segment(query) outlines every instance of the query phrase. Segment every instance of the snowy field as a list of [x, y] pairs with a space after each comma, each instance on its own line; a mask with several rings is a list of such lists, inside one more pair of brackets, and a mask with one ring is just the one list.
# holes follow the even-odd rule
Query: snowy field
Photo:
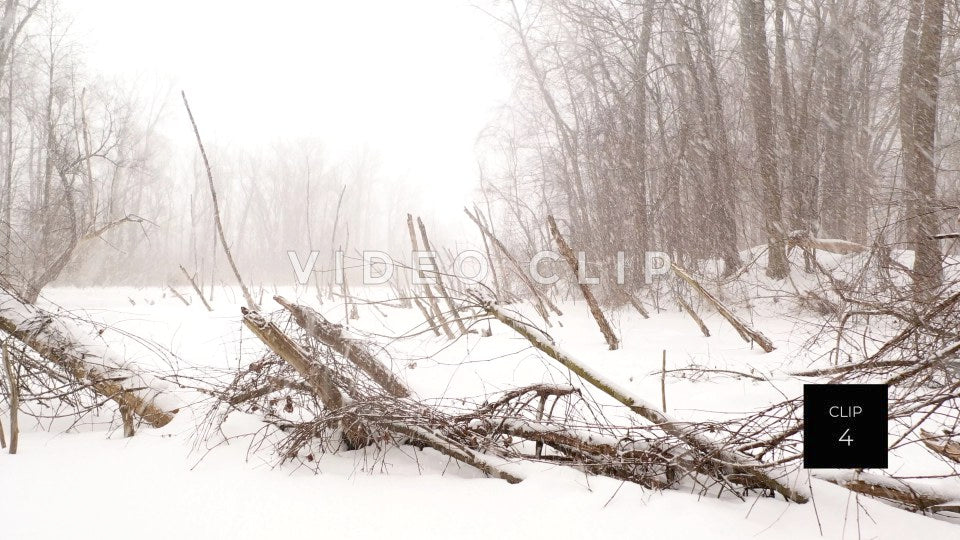
[[[183, 388], [176, 392], [184, 406], [173, 422], [161, 429], [141, 428], [133, 439], [124, 439], [111, 409], [76, 426], [23, 417], [19, 455], [0, 454], [0, 538], [273, 538], [298, 536], [352, 538], [792, 538], [960, 538], [959, 526], [898, 509], [800, 473], [798, 481], [809, 484], [813, 503], [798, 505], [752, 493], [745, 502], [728, 495], [718, 498], [677, 491], [658, 492], [604, 477], [589, 477], [571, 468], [544, 464], [528, 470], [528, 479], [514, 486], [451, 461], [431, 449], [397, 448], [371, 462], [361, 450], [322, 456], [315, 471], [295, 464], [279, 465], [270, 450], [251, 451], [249, 433], [258, 429], [256, 418], [235, 413], [219, 435], [203, 439], [196, 434], [206, 411], [198, 393]], [[774, 314], [752, 320], [779, 348], [768, 355], [744, 342], [720, 316], [709, 312], [704, 319], [713, 336], [705, 339], [692, 320], [672, 307], [645, 320], [629, 310], [613, 312], [611, 319], [623, 341], [621, 350], [609, 352], [582, 302], [561, 304], [565, 315], [549, 331], [558, 344], [638, 394], [659, 404], [661, 356], [666, 349], [668, 370], [693, 365], [758, 375], [764, 382], [729, 374], [693, 381], [676, 373], [666, 379], [667, 411], [683, 419], [724, 419], [801, 393], [805, 380], [788, 375], [788, 371], [826, 364], [817, 351], [800, 352], [817, 328], [815, 322]], [[210, 313], [195, 301], [189, 308], [162, 289], [105, 288], [95, 289], [51, 288], [39, 304], [49, 309], [67, 309], [103, 324], [103, 338], [128, 358], [159, 369], [238, 368], [263, 353], [263, 345], [241, 326], [238, 298], [219, 288]], [[396, 341], [389, 338], [416, 331], [421, 320], [416, 309], [361, 306], [357, 329], [374, 334], [389, 348], [393, 369], [423, 398], [473, 398], [509, 388], [542, 381], [563, 382], [588, 390], [583, 382], [547, 360], [507, 328], [494, 321], [490, 338], [471, 333], [452, 344], [429, 333]], [[929, 465], [893, 452], [890, 471], [929, 470]], [[343, 305], [327, 302], [316, 308], [333, 321], [343, 321]], [[284, 289], [284, 296], [315, 304], [314, 295]], [[270, 300], [263, 310], [280, 309]]]

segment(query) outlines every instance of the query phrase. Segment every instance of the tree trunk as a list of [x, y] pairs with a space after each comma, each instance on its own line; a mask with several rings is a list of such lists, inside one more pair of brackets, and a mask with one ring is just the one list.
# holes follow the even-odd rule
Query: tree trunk
[[299, 305], [288, 301], [280, 296], [275, 296], [274, 300], [292, 314], [295, 323], [310, 335], [330, 347], [336, 352], [353, 363], [390, 394], [396, 397], [407, 397], [411, 395], [410, 390], [394, 374], [391, 370], [379, 362], [361, 343], [346, 336], [340, 326], [329, 322], [320, 314], [308, 307]]
[[762, 208], [767, 238], [768, 254], [767, 276], [776, 279], [783, 279], [790, 273], [785, 248], [785, 233], [783, 229], [781, 211], [781, 188], [777, 172], [770, 75], [770, 65], [764, 26], [764, 6], [762, 0], [741, 0], [740, 13], [741, 45], [747, 74], [749, 94], [754, 120], [754, 132], [757, 151], [759, 171], [762, 182]]
[[560, 363], [601, 391], [620, 402], [632, 411], [656, 425], [665, 432], [707, 456], [707, 460], [722, 470], [728, 470], [727, 477], [732, 481], [754, 485], [760, 485], [775, 491], [791, 501], [803, 503], [809, 499], [807, 495], [769, 474], [776, 472], [747, 455], [726, 449], [716, 442], [691, 429], [691, 423], [677, 420], [656, 409], [653, 405], [634, 395], [555, 346], [550, 338], [538, 330], [509, 316], [495, 304], [481, 300], [483, 308], [491, 315], [527, 339], [533, 346]]
[[578, 259], [561, 234], [553, 217], [548, 215], [547, 219], [551, 234], [560, 252], [572, 270], [575, 279], [589, 307], [591, 314], [597, 323], [610, 350], [615, 350], [619, 348], [619, 341], [602, 311], [588, 284], [583, 282], [583, 272], [579, 265]]
[[9, 294], [0, 292], [0, 329], [26, 345], [48, 361], [60, 367], [78, 381], [89, 385], [92, 390], [124, 407], [153, 427], [162, 427], [171, 421], [178, 409], [168, 404], [160, 404], [157, 400], [167, 392], [161, 383], [145, 373], [138, 370], [127, 361], [116, 357], [105, 346], [89, 342], [77, 332], [74, 322], [61, 320], [57, 315], [24, 303]]
[[913, 158], [915, 162], [915, 178], [907, 181], [910, 191], [916, 195], [918, 220], [914, 240], [916, 257], [913, 269], [914, 291], [919, 301], [931, 298], [940, 285], [942, 269], [939, 241], [931, 237], [937, 233], [935, 141], [936, 133], [944, 0], [925, 0], [924, 5], [915, 78], [916, 98], [913, 110], [914, 114], [913, 133], [914, 139]]
[[209, 162], [200, 136], [199, 131], [189, 106], [185, 92], [182, 92], [182, 98], [195, 134], [198, 145], [208, 178], [214, 216], [216, 232], [219, 236], [220, 242], [229, 264], [239, 284], [248, 308], [252, 310], [258, 310], [259, 308], [244, 282], [239, 271], [226, 239], [222, 223], [217, 195], [214, 184], [211, 166]]

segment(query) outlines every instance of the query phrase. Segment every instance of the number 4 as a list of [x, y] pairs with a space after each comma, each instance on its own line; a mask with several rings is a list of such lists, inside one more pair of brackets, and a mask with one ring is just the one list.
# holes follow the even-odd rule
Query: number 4
[[841, 442], [846, 442], [848, 447], [849, 446], [850, 446], [853, 441], [853, 440], [849, 435], [850, 430], [848, 428], [841, 436], [839, 440]]

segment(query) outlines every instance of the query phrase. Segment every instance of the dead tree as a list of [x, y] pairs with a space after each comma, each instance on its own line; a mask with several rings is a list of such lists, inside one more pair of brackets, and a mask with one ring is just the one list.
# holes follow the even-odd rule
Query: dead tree
[[679, 292], [680, 291], [675, 291], [675, 299], [682, 309], [684, 311], [694, 320], [705, 337], [710, 337], [710, 333], [708, 328], [702, 319], [691, 306], [687, 303]]
[[295, 322], [309, 335], [331, 347], [336, 352], [352, 362], [392, 395], [396, 397], [409, 397], [412, 393], [394, 374], [391, 370], [382, 364], [359, 342], [347, 336], [343, 328], [326, 320], [322, 315], [309, 307], [293, 303], [280, 296], [275, 296], [274, 300], [292, 314]]
[[936, 509], [948, 510], [954, 512], [960, 511], [960, 506], [955, 495], [945, 494], [897, 479], [868, 473], [858, 473], [845, 471], [833, 473], [817, 471], [813, 477], [830, 482], [855, 492], [903, 505], [921, 511]]
[[240, 287], [248, 308], [252, 310], [258, 310], [259, 308], [244, 282], [239, 271], [228, 244], [224, 231], [221, 219], [220, 210], [211, 167], [196, 123], [188, 102], [185, 92], [181, 91], [181, 95], [190, 121], [192, 126], [205, 168], [210, 190], [216, 229], [219, 236], [220, 242], [229, 264]]
[[[325, 366], [312, 361], [307, 353], [273, 324], [265, 319], [257, 312], [241, 308], [244, 324], [265, 344], [298, 372], [307, 384], [320, 399], [327, 409], [338, 410], [345, 406], [345, 398], [333, 380], [333, 376]], [[350, 449], [360, 448], [370, 443], [370, 434], [357, 418], [349, 416], [340, 421], [344, 441]]]
[[765, 335], [749, 326], [746, 322], [737, 317], [732, 311], [721, 302], [683, 269], [674, 263], [671, 263], [673, 271], [695, 291], [711, 304], [737, 331], [744, 340], [749, 343], [756, 342], [766, 352], [772, 352], [775, 348], [772, 342]]
[[716, 469], [715, 474], [721, 474], [738, 483], [753, 486], [761, 486], [775, 491], [793, 502], [805, 503], [809, 496], [767, 473], [769, 466], [757, 461], [749, 455], [726, 448], [695, 430], [690, 423], [677, 420], [656, 409], [653, 405], [639, 398], [557, 347], [548, 336], [535, 328], [508, 315], [493, 300], [476, 297], [486, 312], [528, 340], [531, 344], [549, 357], [557, 361], [589, 383], [669, 434], [684, 442], [697, 451], [703, 453]]
[[[547, 308], [556, 314], [562, 316], [562, 312], [557, 307], [547, 296], [542, 293], [530, 279], [526, 271], [497, 237], [475, 216], [465, 207], [464, 211], [471, 220], [478, 227], [481, 232], [512, 265], [517, 275], [524, 283], [533, 296], [535, 301], [535, 306], [542, 317], [549, 324], [549, 316]], [[489, 264], [493, 264], [492, 260]]]
[[198, 286], [195, 280], [186, 270], [183, 265], [178, 266], [182, 272], [205, 307], [208, 311], [212, 311], [211, 307], [205, 298], [202, 292]]
[[172, 420], [178, 408], [161, 403], [157, 400], [166, 393], [166, 389], [150, 376], [130, 363], [115, 357], [108, 349], [89, 343], [73, 332], [74, 325], [55, 314], [39, 309], [5, 293], [0, 293], [0, 329], [33, 350], [43, 358], [67, 373], [75, 380], [86, 384], [96, 393], [117, 403], [122, 411], [128, 411], [153, 427], [162, 427]]
[[[477, 468], [493, 476], [515, 483], [522, 481], [523, 477], [520, 473], [509, 470], [503, 459], [484, 455], [460, 441], [441, 431], [427, 428], [417, 423], [417, 417], [430, 418], [434, 413], [404, 398], [390, 397], [405, 408], [402, 415], [391, 415], [379, 414], [372, 396], [348, 396], [337, 385], [334, 374], [329, 368], [316, 361], [301, 347], [258, 313], [241, 308], [246, 326], [265, 344], [300, 374], [331, 415], [338, 419], [345, 442], [350, 449], [358, 449], [373, 443], [376, 433], [383, 431], [434, 449], [447, 456]], [[341, 347], [340, 339], [334, 339], [328, 342], [320, 338], [333, 337], [333, 334], [318, 332], [319, 339], [332, 347]], [[359, 356], [351, 354], [355, 361]]]
[[457, 325], [461, 335], [467, 334], [467, 330], [463, 322], [459, 316], [458, 311], [446, 287], [443, 282], [438, 262], [431, 247], [424, 224], [418, 216], [417, 222], [423, 243], [424, 249], [429, 253], [429, 257], [431, 264], [435, 271], [437, 288], [439, 292], [443, 297], [448, 308]]
[[560, 252], [570, 267], [576, 281], [588, 305], [591, 314], [597, 323], [604, 338], [608, 345], [610, 350], [615, 350], [619, 348], [619, 341], [602, 311], [588, 284], [584, 282], [583, 271], [580, 267], [577, 257], [561, 234], [553, 217], [548, 214], [547, 219], [551, 234]]
[[[426, 274], [417, 262], [416, 267], [417, 275], [422, 282], [423, 289], [428, 302], [429, 309], [440, 328], [442, 328], [446, 336], [452, 340], [456, 338], [445, 319], [436, 299], [429, 284], [426, 280]], [[407, 214], [407, 226], [412, 248], [414, 253], [419, 252], [418, 241], [411, 214]]]

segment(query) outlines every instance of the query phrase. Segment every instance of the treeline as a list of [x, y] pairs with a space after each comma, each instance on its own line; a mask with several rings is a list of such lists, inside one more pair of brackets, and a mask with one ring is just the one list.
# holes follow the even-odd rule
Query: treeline
[[[83, 42], [68, 14], [53, 0], [7, 0], [0, 2], [0, 286], [31, 300], [49, 283], [81, 285], [109, 284], [156, 285], [185, 281], [178, 266], [183, 265], [205, 288], [234, 281], [216, 237], [210, 192], [189, 123], [175, 89], [162, 82], [148, 89], [148, 81], [109, 81], [84, 64]], [[284, 140], [279, 133], [276, 143], [264, 148], [238, 148], [207, 139], [226, 235], [242, 270], [253, 286], [294, 283], [294, 273], [286, 252], [295, 249], [304, 260], [310, 250], [387, 249], [405, 245], [404, 215], [421, 204], [416, 178], [409, 190], [383, 172], [377, 154], [363, 148], [333, 159], [317, 139]], [[217, 126], [205, 121], [203, 100], [193, 104], [201, 131], [217, 133]], [[320, 267], [331, 267], [324, 258]]]
[[767, 275], [781, 279], [790, 270], [784, 253], [791, 237], [839, 238], [863, 244], [917, 250], [916, 281], [923, 289], [937, 285], [942, 247], [928, 236], [951, 229], [957, 213], [958, 147], [960, 73], [957, 69], [960, 8], [940, 0], [883, 2], [876, 0], [697, 0], [618, 2], [595, 0], [517, 0], [500, 4], [491, 14], [502, 22], [512, 44], [517, 76], [514, 102], [486, 137], [485, 188], [489, 203], [508, 215], [512, 226], [501, 232], [521, 251], [530, 255], [549, 244], [543, 215], [563, 215], [574, 244], [595, 251], [601, 273], [612, 272], [616, 251], [662, 250], [687, 263], [711, 259], [727, 274], [746, 264], [740, 253], [750, 246], [767, 245]]

